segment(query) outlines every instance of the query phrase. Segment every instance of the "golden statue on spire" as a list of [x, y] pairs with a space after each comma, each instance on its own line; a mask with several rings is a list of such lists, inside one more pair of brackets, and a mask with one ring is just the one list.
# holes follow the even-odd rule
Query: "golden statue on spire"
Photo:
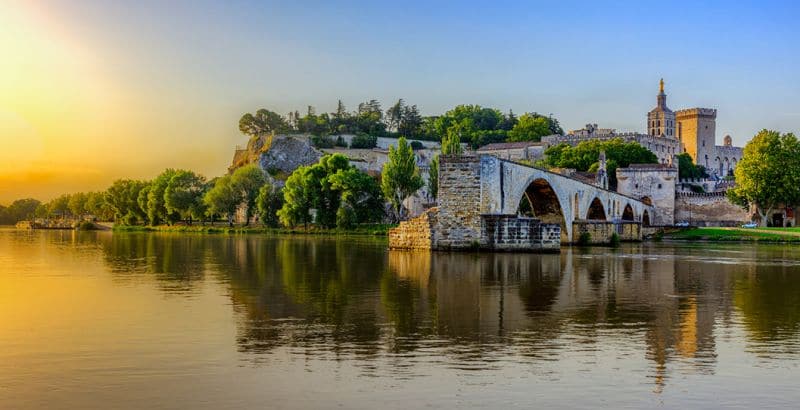
[[660, 93], [664, 93], [664, 81], [662, 77], [660, 80]]

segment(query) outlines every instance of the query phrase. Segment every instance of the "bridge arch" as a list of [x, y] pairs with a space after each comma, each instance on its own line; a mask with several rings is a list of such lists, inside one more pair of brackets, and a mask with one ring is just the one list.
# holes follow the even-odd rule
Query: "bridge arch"
[[545, 223], [552, 223], [561, 225], [561, 234], [562, 242], [567, 242], [570, 240], [568, 226], [571, 230], [572, 215], [569, 197], [564, 198], [563, 195], [559, 195], [551, 183], [547, 178], [540, 176], [532, 176], [524, 191], [520, 193], [519, 205], [516, 213], [535, 217]]
[[588, 220], [607, 220], [607, 214], [602, 202], [599, 198], [595, 197], [594, 198], [589, 205], [585, 218]]
[[630, 204], [626, 204], [626, 205], [623, 211], [621, 219], [624, 221], [634, 221], [635, 219], [634, 212], [632, 207]]

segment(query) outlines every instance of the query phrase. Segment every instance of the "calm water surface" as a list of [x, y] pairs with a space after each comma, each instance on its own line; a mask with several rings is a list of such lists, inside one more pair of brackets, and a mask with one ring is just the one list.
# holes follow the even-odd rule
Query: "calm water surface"
[[566, 249], [559, 255], [436, 254], [387, 251], [384, 240], [59, 232], [31, 231], [0, 230], [0, 408], [408, 408], [423, 407], [566, 408], [717, 408], [795, 408], [800, 400], [800, 247], [733, 245], [646, 244], [612, 248]]

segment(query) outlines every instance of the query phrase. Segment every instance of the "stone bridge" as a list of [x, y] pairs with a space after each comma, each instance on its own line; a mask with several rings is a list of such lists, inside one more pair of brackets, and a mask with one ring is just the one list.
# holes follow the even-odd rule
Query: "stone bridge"
[[646, 201], [620, 194], [580, 180], [543, 169], [505, 160], [489, 155], [476, 156], [442, 156], [440, 160], [438, 206], [415, 220], [405, 222], [390, 232], [390, 248], [462, 249], [479, 247], [487, 249], [514, 250], [557, 249], [561, 243], [576, 242], [580, 233], [587, 232], [598, 242], [605, 241], [614, 232], [624, 239], [641, 239], [640, 226], [649, 224], [655, 209]]

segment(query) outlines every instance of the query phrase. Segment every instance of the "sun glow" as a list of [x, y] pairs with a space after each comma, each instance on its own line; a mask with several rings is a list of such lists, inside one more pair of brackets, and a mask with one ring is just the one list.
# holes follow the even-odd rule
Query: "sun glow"
[[69, 34], [52, 22], [42, 10], [12, 2], [0, 4], [0, 124], [0, 203], [25, 195], [50, 196], [57, 187], [68, 186], [78, 177], [91, 184], [93, 175], [101, 175], [100, 171], [89, 166], [104, 161], [89, 161], [98, 141], [114, 121], [111, 114], [117, 104], [113, 97], [113, 87], [101, 70], [102, 66], [84, 45], [72, 40]]

